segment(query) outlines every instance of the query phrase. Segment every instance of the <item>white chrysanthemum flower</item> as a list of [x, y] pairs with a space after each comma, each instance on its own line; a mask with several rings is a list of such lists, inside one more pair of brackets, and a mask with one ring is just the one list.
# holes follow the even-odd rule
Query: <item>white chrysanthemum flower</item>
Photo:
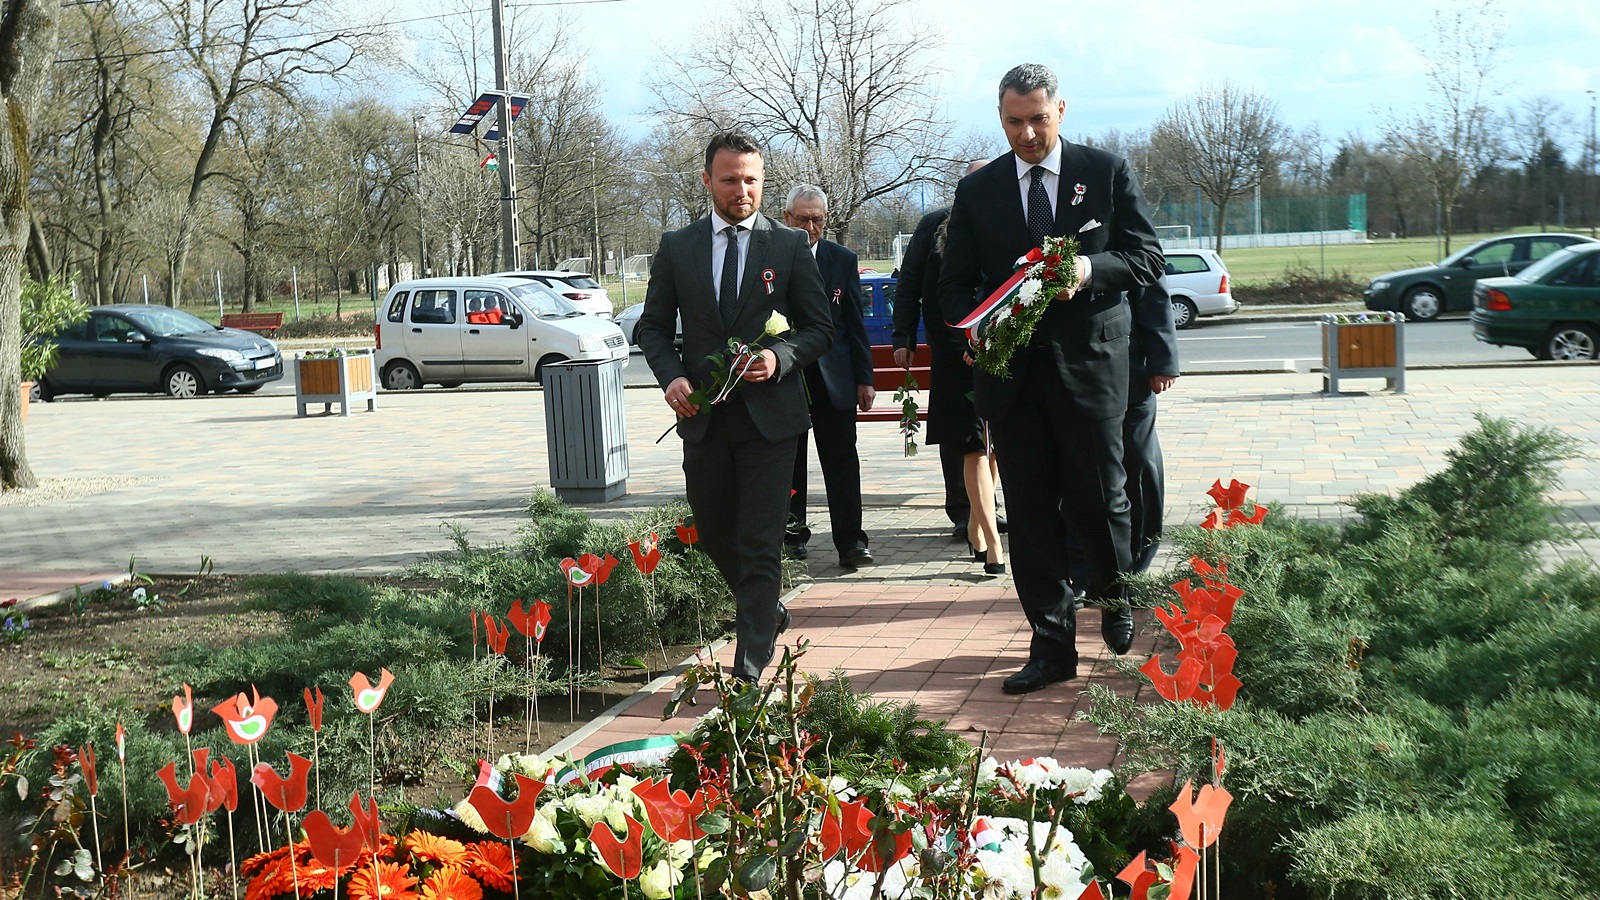
[[819, 886], [824, 895], [835, 900], [871, 900], [877, 874], [860, 871], [837, 859], [825, 865]]
[[994, 757], [990, 756], [985, 758], [980, 764], [977, 774], [977, 785], [981, 787], [991, 783], [995, 778], [999, 763]]
[[1093, 771], [1082, 768], [1070, 768], [1063, 771], [1062, 785], [1074, 796], [1075, 802], [1084, 805], [1094, 802], [1102, 797], [1106, 786], [1114, 777], [1111, 771], [1103, 769]]
[[1081, 894], [1084, 886], [1082, 865], [1073, 863], [1065, 854], [1054, 854], [1046, 859], [1041, 867], [1039, 875], [1042, 889], [1038, 895], [1045, 900], [1076, 900]]
[[976, 859], [974, 870], [981, 878], [982, 893], [986, 900], [1006, 900], [1031, 896], [1032, 877], [1031, 870], [1022, 853], [1003, 849], [999, 851], [979, 850], [975, 852]]
[[664, 860], [642, 871], [639, 877], [639, 885], [646, 898], [653, 900], [665, 900], [673, 896], [674, 889], [683, 879], [683, 874]]
[[453, 809], [461, 821], [470, 828], [481, 834], [488, 834], [489, 830], [478, 812], [469, 801], [464, 799], [455, 805]]
[[1027, 277], [1021, 283], [1018, 294], [1018, 302], [1025, 306], [1030, 306], [1038, 299], [1042, 284], [1041, 280], [1035, 277]]

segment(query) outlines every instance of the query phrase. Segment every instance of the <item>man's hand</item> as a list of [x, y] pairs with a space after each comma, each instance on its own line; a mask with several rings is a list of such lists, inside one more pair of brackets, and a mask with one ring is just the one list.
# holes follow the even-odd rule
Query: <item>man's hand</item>
[[669, 384], [664, 393], [664, 398], [668, 406], [681, 418], [691, 417], [699, 412], [699, 407], [689, 401], [689, 396], [693, 393], [691, 385], [688, 379], [683, 376], [675, 379]]
[[1149, 384], [1151, 391], [1155, 394], [1159, 394], [1172, 387], [1178, 376], [1155, 375], [1149, 377]]
[[1092, 264], [1089, 258], [1079, 254], [1075, 259], [1077, 281], [1075, 285], [1064, 289], [1056, 295], [1056, 300], [1069, 300], [1078, 293], [1088, 289], [1092, 276]]
[[909, 369], [912, 363], [913, 351], [911, 348], [896, 348], [893, 353], [893, 361], [895, 365], [904, 368]]
[[857, 385], [857, 391], [858, 407], [860, 411], [866, 412], [871, 410], [875, 399], [876, 393], [875, 388], [869, 384]]
[[771, 349], [764, 349], [750, 358], [750, 365], [743, 375], [743, 380], [754, 382], [762, 382], [776, 377], [778, 368], [777, 356]]

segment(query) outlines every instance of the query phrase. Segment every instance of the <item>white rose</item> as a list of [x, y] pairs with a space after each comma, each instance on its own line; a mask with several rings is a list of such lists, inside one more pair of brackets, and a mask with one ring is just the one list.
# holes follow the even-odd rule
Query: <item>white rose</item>
[[606, 820], [609, 809], [613, 804], [606, 796], [578, 796], [570, 799], [567, 803], [568, 808], [581, 819], [586, 830], [601, 821]]
[[562, 852], [564, 844], [555, 822], [555, 804], [548, 804], [538, 809], [528, 832], [523, 838], [524, 842], [537, 851], [552, 854]]
[[769, 317], [765, 325], [764, 330], [765, 334], [776, 336], [784, 334], [790, 330], [789, 322], [783, 314], [775, 310]]
[[651, 900], [666, 900], [674, 895], [674, 889], [683, 879], [682, 873], [675, 869], [666, 861], [661, 861], [641, 872], [639, 879], [639, 885], [645, 896]]
[[980, 787], [986, 785], [995, 779], [999, 763], [994, 757], [990, 756], [985, 758], [980, 765], [977, 774], [977, 783]]

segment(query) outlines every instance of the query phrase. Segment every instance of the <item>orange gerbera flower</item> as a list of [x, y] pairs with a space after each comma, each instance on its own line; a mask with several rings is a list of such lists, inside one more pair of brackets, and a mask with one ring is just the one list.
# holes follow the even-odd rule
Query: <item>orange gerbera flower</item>
[[515, 863], [510, 850], [505, 844], [485, 841], [468, 845], [466, 865], [467, 871], [489, 888], [504, 891], [511, 891], [513, 887], [513, 875]]
[[484, 891], [479, 883], [460, 869], [452, 866], [446, 866], [436, 871], [423, 882], [421, 893], [422, 900], [481, 900]]
[[304, 876], [306, 868], [311, 865], [308, 843], [301, 842], [293, 845], [295, 860], [292, 866], [288, 856], [289, 847], [281, 847], [267, 853], [252, 856], [241, 865], [241, 872], [246, 874], [256, 872], [247, 887], [246, 900], [264, 900], [295, 892], [295, 870], [301, 875], [302, 894], [305, 886]]
[[401, 864], [378, 862], [376, 874], [371, 866], [362, 867], [352, 875], [348, 887], [349, 897], [353, 900], [420, 900], [414, 889], [418, 883], [407, 866]]
[[312, 859], [297, 867], [298, 876], [299, 896], [306, 897], [323, 890], [332, 890], [338, 879], [338, 872]]
[[465, 845], [458, 841], [419, 830], [414, 830], [407, 835], [405, 842], [411, 854], [419, 860], [437, 863], [444, 866], [460, 867], [465, 864], [467, 850]]

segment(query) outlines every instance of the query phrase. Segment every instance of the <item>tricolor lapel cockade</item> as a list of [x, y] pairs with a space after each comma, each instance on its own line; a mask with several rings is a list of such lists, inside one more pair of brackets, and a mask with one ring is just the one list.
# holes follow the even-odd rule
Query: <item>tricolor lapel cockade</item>
[[[772, 228], [765, 215], [758, 215], [753, 223], [738, 295], [738, 303], [730, 336], [738, 336], [748, 330], [742, 327], [748, 325], [747, 318], [755, 313], [763, 325], [771, 304], [763, 299], [768, 292], [761, 273], [772, 266], [768, 261]], [[759, 327], [752, 334], [759, 333]]]

